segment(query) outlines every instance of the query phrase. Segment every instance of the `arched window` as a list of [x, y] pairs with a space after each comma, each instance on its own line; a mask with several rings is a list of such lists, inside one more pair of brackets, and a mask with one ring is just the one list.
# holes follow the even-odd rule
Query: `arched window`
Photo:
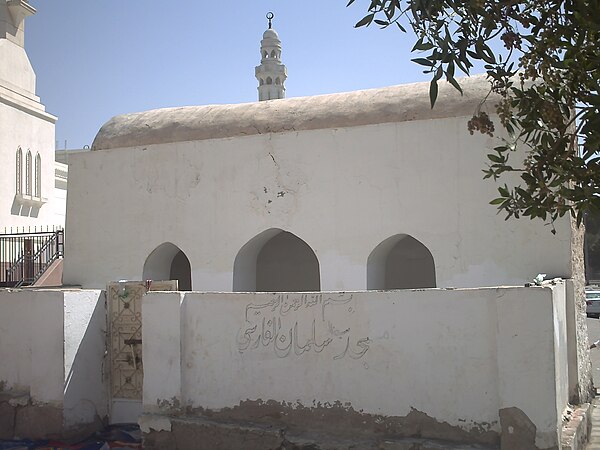
[[281, 81], [279, 77], [278, 76], [275, 80], [275, 84], [278, 85], [282, 84], [281, 83]]
[[35, 197], [40, 198], [41, 198], [41, 157], [39, 153], [36, 154], [35, 163]]
[[234, 263], [233, 290], [237, 292], [252, 292], [256, 291], [269, 292], [295, 292], [320, 291], [320, 272], [318, 260], [314, 252], [308, 244], [294, 234], [278, 229], [269, 229], [254, 237], [240, 249]]
[[31, 151], [28, 150], [26, 156], [25, 180], [25, 194], [31, 196], [32, 194], [32, 156]]
[[261, 77], [259, 80], [259, 84], [261, 87], [264, 83], [264, 81]]
[[268, 52], [266, 51], [265, 51], [263, 56], [264, 58], [268, 58], [269, 56]]
[[184, 252], [180, 250], [177, 246], [169, 242], [160, 245], [150, 253], [144, 264], [143, 271], [143, 280], [150, 280], [158, 281], [167, 280], [178, 280], [178, 289], [181, 291], [188, 291], [192, 290], [191, 269], [190, 263]]
[[382, 241], [369, 255], [367, 263], [367, 289], [372, 290], [431, 288], [436, 287], [434, 259], [428, 248], [416, 239], [406, 234], [399, 234]]
[[16, 194], [21, 196], [22, 192], [22, 174], [23, 168], [22, 163], [23, 165], [22, 158], [22, 151], [21, 147], [18, 147], [16, 154], [16, 166], [15, 170], [16, 176]]
[[267, 85], [272, 85], [272, 79], [271, 77], [267, 77], [266, 82]]
[[277, 51], [273, 50], [272, 49], [270, 57], [272, 58], [276, 58], [277, 56], [276, 52]]

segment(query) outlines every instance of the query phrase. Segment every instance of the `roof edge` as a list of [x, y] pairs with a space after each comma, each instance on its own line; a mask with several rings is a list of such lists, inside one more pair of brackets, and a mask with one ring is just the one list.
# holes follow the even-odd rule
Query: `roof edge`
[[373, 124], [435, 119], [457, 116], [472, 115], [479, 104], [490, 93], [490, 85], [485, 75], [460, 78], [463, 96], [448, 82], [440, 81], [437, 101], [434, 108], [430, 108], [429, 91], [430, 82], [424, 82], [350, 92], [239, 104], [192, 106], [158, 109], [115, 116], [102, 126], [92, 143], [92, 150], [134, 147], [190, 141], [215, 139], [284, 132], [353, 127]]

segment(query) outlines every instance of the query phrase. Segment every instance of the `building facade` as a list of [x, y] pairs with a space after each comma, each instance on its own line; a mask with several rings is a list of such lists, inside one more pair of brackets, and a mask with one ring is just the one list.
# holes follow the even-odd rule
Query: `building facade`
[[[51, 253], [53, 258], [57, 258], [59, 253], [57, 238], [52, 233], [64, 227], [68, 170], [68, 165], [55, 162], [55, 125], [57, 117], [47, 112], [36, 93], [36, 76], [24, 47], [25, 19], [35, 13], [35, 9], [24, 0], [0, 0], [0, 97], [0, 163], [3, 175], [0, 179], [0, 271], [0, 286], [9, 286], [33, 283], [52, 262], [46, 255]], [[60, 284], [60, 275], [57, 274], [51, 284]], [[51, 232], [42, 237], [40, 232]]]
[[40, 228], [64, 225], [67, 166], [55, 163], [55, 125], [57, 118], [47, 112], [36, 93], [36, 77], [24, 47], [25, 18], [35, 13], [35, 9], [23, 0], [1, 0], [0, 5], [0, 107], [0, 161], [5, 175], [0, 180], [0, 232], [12, 228]]
[[496, 196], [496, 185], [482, 179], [481, 169], [485, 164], [485, 149], [494, 147], [494, 138], [468, 135], [465, 124], [488, 87], [485, 78], [464, 79], [464, 97], [447, 84], [442, 87], [435, 110], [428, 105], [427, 83], [321, 96], [269, 102], [156, 110], [114, 117], [98, 132], [91, 152], [72, 155], [71, 163], [67, 249], [70, 255], [64, 272], [67, 283], [99, 288], [114, 279], [168, 279], [185, 266], [193, 290], [208, 291], [337, 290], [522, 285], [540, 273], [571, 279], [571, 229], [568, 218], [558, 220], [556, 237], [538, 221], [506, 221], [488, 202]]

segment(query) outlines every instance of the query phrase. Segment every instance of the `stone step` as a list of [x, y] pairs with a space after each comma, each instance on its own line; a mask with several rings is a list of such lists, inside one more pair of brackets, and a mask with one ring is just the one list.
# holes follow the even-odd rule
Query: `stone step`
[[569, 420], [563, 425], [562, 430], [561, 446], [562, 450], [584, 450], [592, 430], [592, 420], [593, 408], [591, 404], [587, 403], [585, 404], [579, 405], [570, 411]]

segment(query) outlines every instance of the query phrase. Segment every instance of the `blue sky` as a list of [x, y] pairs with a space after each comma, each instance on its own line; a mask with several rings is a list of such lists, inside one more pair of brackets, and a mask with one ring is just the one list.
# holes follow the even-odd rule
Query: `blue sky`
[[358, 0], [348, 9], [345, 0], [232, 0], [227, 2], [199, 0], [95, 0], [29, 0], [38, 12], [26, 21], [26, 48], [37, 75], [37, 91], [48, 111], [59, 117], [56, 133], [59, 148], [80, 148], [91, 143], [99, 128], [114, 115], [172, 106], [251, 102], [257, 99], [257, 85], [253, 68], [260, 62], [259, 47], [263, 31], [267, 28], [266, 12], [273, 11], [275, 15], [273, 25], [283, 42], [282, 60], [288, 68], [287, 97], [294, 97], [371, 88], [429, 79], [418, 66], [410, 62], [413, 36], [400, 33], [397, 29], [380, 30], [376, 27], [354, 29], [354, 24], [364, 16], [369, 1]]

